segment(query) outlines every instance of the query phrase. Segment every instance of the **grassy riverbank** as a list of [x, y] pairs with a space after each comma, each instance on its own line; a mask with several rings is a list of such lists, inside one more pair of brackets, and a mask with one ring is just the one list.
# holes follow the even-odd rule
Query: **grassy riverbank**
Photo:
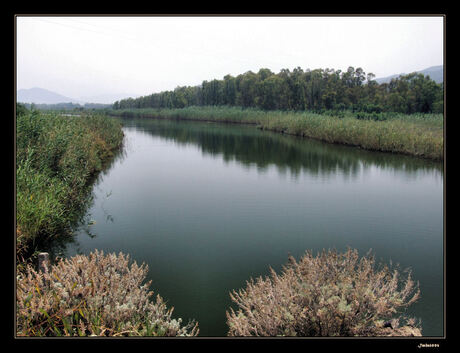
[[76, 221], [89, 198], [91, 181], [111, 158], [122, 143], [123, 135], [120, 124], [117, 120], [101, 116], [65, 116], [54, 113], [40, 113], [36, 111], [21, 110], [18, 114], [16, 121], [16, 185], [17, 241], [18, 255], [24, 254], [26, 247], [29, 253], [33, 251], [39, 241], [51, 239], [66, 233], [72, 223]]
[[344, 144], [358, 147], [369, 150], [404, 154], [436, 160], [443, 160], [443, 114], [414, 114], [410, 115], [395, 113], [370, 114], [346, 112], [327, 112], [320, 114], [309, 112], [266, 111], [255, 109], [244, 109], [239, 107], [211, 106], [209, 107], [190, 107], [179, 109], [127, 109], [113, 110], [109, 113], [118, 116], [138, 118], [153, 118], [180, 119], [234, 123], [255, 124], [260, 128], [295, 135], [318, 139], [330, 143]]
[[193, 321], [183, 325], [182, 320], [171, 318], [173, 308], [168, 307], [158, 293], [154, 301], [150, 298], [153, 293], [149, 289], [150, 282], [144, 283], [148, 266], [129, 263], [129, 256], [110, 254], [105, 255], [97, 250], [88, 256], [80, 255], [65, 260], [53, 259], [54, 263], [46, 271], [36, 270], [32, 263], [34, 251], [42, 251], [41, 244], [54, 242], [71, 231], [72, 225], [81, 218], [91, 197], [91, 186], [95, 178], [113, 158], [123, 141], [123, 134], [119, 120], [100, 115], [74, 115], [28, 111], [19, 106], [16, 122], [17, 166], [16, 173], [17, 293], [17, 336], [165, 336], [198, 335], [198, 325]]

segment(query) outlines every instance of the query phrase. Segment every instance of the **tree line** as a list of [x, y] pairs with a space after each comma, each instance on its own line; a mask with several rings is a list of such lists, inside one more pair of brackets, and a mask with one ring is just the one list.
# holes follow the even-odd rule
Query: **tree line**
[[388, 83], [378, 83], [372, 73], [367, 74], [360, 68], [350, 67], [345, 71], [329, 69], [304, 70], [299, 67], [292, 70], [283, 69], [277, 74], [266, 68], [262, 68], [256, 73], [248, 71], [235, 77], [229, 74], [220, 80], [203, 81], [201, 85], [193, 86], [180, 86], [171, 91], [165, 91], [137, 98], [124, 99], [114, 103], [113, 109], [150, 108], [183, 108], [189, 106], [236, 106], [257, 108], [265, 110], [319, 111], [328, 110], [347, 110], [371, 112], [398, 112], [407, 114], [418, 113], [443, 113], [443, 84], [439, 84], [420, 73], [402, 75]]

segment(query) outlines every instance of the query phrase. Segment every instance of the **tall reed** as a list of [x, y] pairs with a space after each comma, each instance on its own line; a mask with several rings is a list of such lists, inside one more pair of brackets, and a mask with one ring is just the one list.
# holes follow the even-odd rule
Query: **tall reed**
[[199, 107], [193, 106], [180, 109], [137, 109], [111, 110], [110, 114], [127, 117], [145, 118], [181, 119], [235, 123], [254, 124], [263, 129], [317, 139], [330, 143], [344, 144], [358, 147], [369, 150], [404, 154], [436, 160], [443, 160], [444, 153], [443, 114], [419, 114], [407, 115], [399, 113], [379, 113], [382, 117], [378, 119], [360, 119], [358, 114], [350, 111], [340, 112], [324, 112], [320, 114], [312, 112], [274, 111], [265, 111], [251, 108], [246, 110], [240, 107], [219, 106]]
[[90, 182], [103, 168], [105, 163], [111, 158], [122, 143], [123, 135], [120, 122], [115, 119], [101, 116], [66, 116], [28, 111], [17, 116], [16, 125], [16, 144], [17, 148], [16, 161], [16, 191], [17, 241], [19, 249], [29, 248], [33, 249], [39, 239], [55, 237], [66, 232], [81, 212], [90, 197]]

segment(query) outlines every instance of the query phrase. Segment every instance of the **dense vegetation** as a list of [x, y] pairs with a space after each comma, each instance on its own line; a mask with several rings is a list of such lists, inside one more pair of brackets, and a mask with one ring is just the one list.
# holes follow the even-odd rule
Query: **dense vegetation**
[[35, 271], [30, 265], [19, 277], [17, 291], [17, 304], [18, 336], [193, 336], [198, 334], [198, 325], [192, 320], [183, 327], [181, 319], [171, 318], [173, 308], [168, 309], [163, 299], [157, 294], [155, 301], [150, 300], [154, 292], [149, 291], [150, 282], [143, 284], [149, 267], [143, 264], [139, 266], [134, 262], [130, 264], [129, 256], [110, 254], [105, 255], [101, 252], [96, 251], [88, 256], [79, 255], [58, 262], [47, 271]]
[[343, 110], [361, 111], [366, 113], [397, 112], [406, 114], [419, 113], [443, 113], [443, 85], [437, 83], [420, 73], [413, 73], [392, 79], [390, 83], [377, 84], [372, 73], [366, 74], [363, 69], [350, 67], [345, 71], [330, 69], [304, 70], [298, 67], [291, 71], [285, 68], [276, 74], [264, 67], [256, 73], [249, 71], [234, 77], [228, 74], [221, 80], [204, 81], [198, 86], [181, 86], [172, 91], [166, 91], [141, 97], [121, 100], [114, 103], [113, 109], [142, 108], [182, 108], [192, 106], [219, 106], [224, 105], [257, 108], [267, 110], [313, 111], [318, 112], [325, 110], [345, 111]]
[[98, 110], [110, 108], [112, 104], [92, 103], [87, 103], [83, 104], [68, 102], [70, 103], [60, 103], [48, 104], [42, 103], [38, 104], [32, 103], [20, 103], [25, 107], [30, 110], [38, 110], [59, 111], [70, 111], [68, 110], [79, 111]]
[[111, 158], [122, 143], [123, 135], [120, 124], [117, 120], [97, 115], [65, 116], [54, 113], [47, 114], [29, 110], [19, 105], [17, 110], [16, 129], [16, 198], [18, 255], [22, 254], [26, 248], [33, 252], [38, 242], [42, 240], [61, 236], [67, 232], [71, 224], [76, 221], [90, 196], [91, 181], [103, 168], [105, 163]]
[[255, 124], [264, 129], [290, 134], [313, 138], [332, 143], [337, 143], [358, 146], [364, 149], [388, 152], [400, 153], [437, 160], [443, 160], [443, 114], [425, 114], [419, 113], [410, 115], [398, 113], [375, 113], [358, 115], [350, 111], [346, 111], [339, 114], [333, 111], [326, 111], [321, 114], [312, 112], [266, 111], [254, 108], [230, 107], [225, 106], [217, 107], [192, 107], [169, 109], [138, 108], [113, 110], [110, 114], [135, 118], [165, 118]]
[[236, 312], [231, 308], [227, 315], [230, 336], [421, 336], [421, 332], [414, 318], [405, 318], [400, 311], [418, 300], [420, 292], [417, 285], [411, 278], [410, 274], [403, 280], [398, 269], [390, 269], [386, 265], [376, 269], [374, 257], [369, 255], [359, 258], [357, 251], [349, 249], [346, 253], [340, 254], [335, 251], [324, 251], [315, 257], [309, 251], [297, 262], [292, 256], [280, 275], [271, 269], [271, 277], [251, 279], [247, 283], [247, 288], [231, 292], [231, 299], [239, 306]]

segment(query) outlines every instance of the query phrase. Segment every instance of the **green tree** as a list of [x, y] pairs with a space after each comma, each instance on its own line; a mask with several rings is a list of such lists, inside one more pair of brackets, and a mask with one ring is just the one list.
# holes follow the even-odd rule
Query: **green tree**
[[226, 75], [224, 78], [223, 91], [224, 99], [224, 103], [228, 105], [232, 106], [236, 104], [237, 89], [236, 88], [236, 79], [230, 75]]
[[256, 104], [256, 96], [257, 98], [256, 86], [258, 79], [257, 75], [251, 71], [250, 71], [238, 76], [239, 80], [238, 90], [239, 92], [237, 101], [238, 105], [245, 107], [254, 107]]
[[259, 89], [260, 95], [258, 98], [258, 106], [266, 110], [273, 110], [280, 109], [280, 98], [283, 93], [283, 80], [279, 77], [275, 75], [272, 75], [263, 80], [259, 85]]

